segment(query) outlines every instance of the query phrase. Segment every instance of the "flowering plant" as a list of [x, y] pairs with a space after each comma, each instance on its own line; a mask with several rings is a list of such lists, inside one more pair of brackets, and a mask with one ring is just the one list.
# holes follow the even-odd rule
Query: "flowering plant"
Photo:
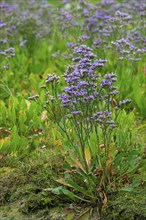
[[[116, 148], [116, 138], [119, 134], [117, 131], [117, 126], [115, 122], [123, 105], [128, 103], [132, 100], [127, 99], [122, 101], [117, 104], [114, 97], [118, 94], [117, 87], [114, 85], [116, 81], [116, 73], [105, 74], [104, 76], [96, 72], [107, 62], [106, 60], [96, 59], [96, 55], [91, 51], [93, 50], [85, 45], [72, 45], [73, 53], [72, 61], [76, 63], [69, 66], [63, 76], [67, 84], [60, 95], [57, 92], [57, 86], [59, 82], [59, 76], [52, 74], [48, 74], [46, 80], [46, 85], [40, 87], [47, 90], [45, 94], [46, 99], [45, 104], [38, 102], [39, 96], [29, 97], [43, 106], [48, 112], [53, 121], [57, 124], [59, 128], [66, 135], [68, 146], [64, 148], [68, 153], [66, 160], [64, 178], [57, 181], [79, 193], [79, 195], [61, 187], [54, 189], [51, 188], [47, 189], [55, 193], [61, 193], [66, 195], [73, 199], [77, 198], [85, 202], [96, 203], [100, 198], [104, 204], [107, 199], [106, 192], [111, 188], [116, 189], [116, 185], [114, 181], [123, 175], [127, 175], [128, 167], [123, 170], [121, 170], [123, 158], [127, 154], [121, 154], [118, 145]], [[134, 168], [129, 171], [137, 170], [140, 167], [134, 164]], [[125, 162], [128, 158], [126, 156]], [[134, 158], [136, 159], [136, 154]], [[119, 171], [117, 168], [119, 166]]]

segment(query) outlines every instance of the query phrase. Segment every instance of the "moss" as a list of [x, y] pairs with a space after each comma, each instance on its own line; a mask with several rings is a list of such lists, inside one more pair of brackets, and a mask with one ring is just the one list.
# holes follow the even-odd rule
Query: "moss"
[[3, 220], [31, 220], [29, 219], [34, 220], [49, 220], [49, 211], [47, 210], [41, 210], [40, 212], [40, 209], [37, 213], [33, 214], [35, 213], [29, 213], [28, 215], [21, 212], [20, 212], [19, 208], [21, 204], [20, 203], [18, 200], [17, 202], [15, 202], [1, 208], [0, 210], [1, 212], [1, 216]]
[[23, 201], [19, 210], [20, 211], [23, 213], [28, 214], [28, 213], [32, 213], [38, 210], [43, 210], [48, 209], [55, 206], [59, 205], [59, 203], [58, 199], [54, 198], [56, 197], [51, 195], [46, 192], [42, 191], [43, 192], [34, 193], [36, 192], [32, 193], [32, 192], [26, 196], [25, 197]]
[[0, 204], [2, 205], [11, 201], [11, 195], [16, 192], [18, 188], [26, 183], [26, 178], [22, 172], [20, 170], [16, 169], [11, 169], [7, 167], [5, 167], [0, 169], [0, 193]]
[[0, 169], [0, 176], [4, 176], [8, 174], [13, 171], [14, 171], [14, 168], [8, 167], [3, 167], [1, 168]]
[[[2, 207], [0, 210], [2, 214], [2, 219], [5, 220], [18, 220], [16, 219], [23, 220], [50, 220], [63, 219], [69, 220], [73, 219], [78, 209], [80, 214], [84, 213], [84, 208], [81, 204], [80, 209], [76, 208], [72, 211], [67, 204], [68, 200], [66, 198], [58, 196], [44, 190], [45, 188], [52, 187], [56, 186], [54, 179], [58, 178], [62, 172], [63, 156], [60, 155], [60, 152], [53, 152], [48, 150], [41, 152], [37, 151], [33, 156], [29, 157], [22, 161], [16, 160], [16, 158], [12, 159], [12, 157], [4, 158], [2, 165], [3, 166], [0, 170], [0, 185], [1, 191], [0, 200]], [[132, 192], [122, 192], [114, 193], [108, 196], [108, 201], [106, 210], [102, 211], [101, 216], [101, 220], [133, 220], [141, 220], [146, 219], [146, 212], [145, 208], [146, 204], [146, 200], [145, 195], [146, 187], [139, 188]], [[89, 216], [90, 213], [87, 213], [79, 219], [90, 219]], [[96, 212], [95, 215], [92, 219], [96, 219]], [[56, 163], [57, 160], [61, 163]], [[67, 205], [67, 208], [63, 206]], [[76, 203], [75, 206], [79, 206]]]
[[[16, 211], [16, 217], [19, 212], [19, 215], [28, 214], [29, 216], [33, 215], [37, 215], [37, 211], [42, 213], [55, 206], [61, 205], [65, 201], [62, 197], [62, 203], [60, 198], [49, 192], [44, 191], [45, 188], [52, 187], [56, 185], [54, 178], [57, 178], [62, 168], [62, 160], [59, 152], [55, 153], [57, 152], [50, 150], [46, 150], [44, 151], [37, 151], [30, 157], [28, 157], [23, 160], [19, 161], [19, 159], [14, 156], [10, 156], [4, 157], [1, 164], [2, 168], [0, 168], [0, 192], [1, 190], [0, 201], [2, 206], [2, 210], [6, 210], [3, 214], [13, 219], [12, 213]], [[60, 163], [56, 163], [56, 161], [60, 161]], [[15, 207], [17, 203], [18, 207]]]
[[138, 188], [134, 190], [136, 191], [130, 192], [122, 192], [116, 193], [110, 196], [109, 195], [109, 199], [106, 210], [102, 213], [102, 218], [106, 220], [130, 220], [142, 220], [146, 219], [146, 208], [145, 210], [146, 204], [146, 196], [145, 191], [146, 193], [146, 187], [142, 188]]

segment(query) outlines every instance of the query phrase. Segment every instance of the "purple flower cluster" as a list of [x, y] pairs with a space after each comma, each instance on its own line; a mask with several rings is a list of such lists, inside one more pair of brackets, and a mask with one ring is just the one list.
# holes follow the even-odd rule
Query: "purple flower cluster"
[[2, 20], [0, 20], [0, 29], [7, 26], [7, 23]]
[[123, 100], [119, 102], [119, 106], [122, 106], [130, 103], [131, 101], [131, 99], [125, 99], [127, 100]]
[[110, 73], [112, 74], [107, 74], [105, 75], [103, 80], [102, 81], [101, 86], [103, 87], [107, 87], [111, 88], [111, 86], [115, 81], [116, 83], [116, 74], [114, 73]]
[[144, 54], [146, 52], [144, 48], [139, 48], [133, 45], [131, 42], [124, 38], [121, 39], [111, 43], [116, 47], [117, 52], [118, 50], [119, 55], [119, 59], [123, 59], [126, 58], [130, 60], [139, 60], [141, 56], [141, 54]]
[[[68, 85], [64, 90], [65, 94], [66, 93], [65, 97], [64, 94], [60, 96], [61, 101], [62, 99], [62, 104], [66, 106], [74, 105], [75, 108], [76, 103], [78, 106], [78, 102], [83, 103], [81, 104], [87, 103], [94, 100], [97, 94], [96, 93], [96, 80], [98, 79], [99, 75], [95, 73], [94, 69], [98, 66], [97, 63], [97, 59], [96, 62], [96, 66], [94, 61], [93, 63], [90, 59], [86, 57], [95, 57], [95, 55], [91, 52], [92, 50], [84, 45], [82, 45], [77, 48], [75, 46], [74, 53], [80, 54], [84, 57], [78, 59], [80, 60], [78, 62], [76, 65], [70, 66], [69, 67], [64, 75], [64, 77]], [[100, 60], [99, 63], [101, 64]]]
[[67, 11], [63, 10], [61, 10], [62, 19], [66, 20], [67, 22], [71, 20], [72, 18], [72, 17]]
[[[54, 10], [52, 6], [45, 1], [40, 1], [26, 0], [24, 5], [22, 1], [20, 4], [18, 0], [17, 3], [0, 3], [0, 11], [1, 15], [0, 24], [0, 28], [5, 29], [2, 34], [1, 37], [2, 37], [1, 41], [3, 41], [3, 35], [5, 34], [8, 39], [7, 41], [9, 42], [9, 37], [11, 42], [14, 42], [16, 38], [18, 43], [22, 48], [28, 41], [29, 47], [34, 43], [35, 44], [37, 38], [37, 40], [46, 36], [50, 33], [50, 27], [53, 20], [54, 19], [49, 17], [57, 16], [53, 13], [50, 13]], [[31, 37], [33, 36], [33, 41], [32, 41]]]
[[[98, 48], [105, 50], [111, 50], [110, 52], [112, 53], [117, 51], [118, 53], [119, 59], [139, 60], [144, 54], [146, 50], [145, 47], [145, 33], [144, 29], [146, 10], [145, 0], [134, 0], [128, 1], [124, 0], [123, 2], [119, 3], [113, 0], [108, 1], [106, 0], [93, 4], [88, 3], [85, 1], [79, 1], [78, 10], [72, 10], [76, 4], [72, 1], [68, 1], [70, 7], [65, 7], [67, 8], [65, 13], [67, 16], [63, 20], [61, 24], [65, 30], [65, 25], [67, 28], [72, 28], [71, 24], [71, 20], [76, 17], [79, 21], [75, 24], [82, 30], [83, 36], [78, 37], [78, 41], [86, 41], [90, 36], [90, 41]], [[128, 47], [118, 42], [123, 40], [124, 39], [129, 43]], [[112, 46], [115, 42], [114, 47]]]
[[75, 47], [74, 52], [76, 54], [78, 54], [88, 58], [95, 58], [96, 57], [94, 53], [90, 52], [93, 50], [85, 45], [80, 45], [82, 46], [77, 47], [79, 46]]
[[3, 55], [5, 57], [10, 58], [15, 56], [15, 49], [12, 47], [9, 48], [4, 50], [5, 51], [0, 50], [0, 55]]
[[61, 15], [59, 19], [60, 20], [62, 21], [62, 25], [61, 29], [64, 30], [68, 28], [70, 28], [70, 26], [78, 26], [78, 24], [76, 20], [76, 17], [74, 16], [66, 10], [62, 9], [61, 11]]
[[20, 42], [20, 47], [22, 47], [29, 41], [27, 40], [22, 40], [24, 41]]
[[46, 83], [54, 83], [52, 82], [58, 83], [59, 81], [59, 79], [60, 77], [53, 74], [48, 74], [46, 78]]
[[2, 2], [0, 4], [0, 12], [3, 13], [11, 13], [13, 10], [15, 6], [15, 4], [12, 4], [10, 5], [6, 3]]
[[[69, 66], [67, 70], [64, 74], [65, 81], [67, 82], [68, 86], [63, 89], [63, 93], [59, 95], [59, 99], [61, 100], [62, 106], [66, 108], [66, 113], [75, 115], [73, 117], [79, 117], [81, 121], [83, 117], [87, 119], [86, 122], [93, 124], [93, 120], [101, 125], [106, 124], [112, 127], [115, 126], [113, 121], [111, 120], [112, 114], [109, 110], [113, 97], [118, 94], [117, 87], [113, 85], [116, 81], [116, 74], [112, 73], [104, 75], [104, 78], [96, 72], [97, 69], [103, 66], [106, 60], [96, 59], [96, 55], [91, 51], [93, 50], [85, 45], [76, 45], [73, 49], [74, 54], [78, 55], [79, 53], [78, 61], [75, 65]], [[100, 110], [104, 108], [104, 111]]]
[[7, 58], [11, 58], [15, 56], [15, 50], [12, 46], [13, 44], [14, 43], [10, 42], [11, 35], [13, 31], [13, 26], [8, 22], [11, 18], [11, 15], [14, 10], [16, 7], [15, 3], [10, 5], [6, 3], [0, 3], [0, 15], [1, 13], [0, 26], [1, 34], [0, 39], [1, 37], [0, 42], [1, 46], [0, 55], [2, 55], [2, 69], [9, 69], [9, 62]]
[[90, 117], [94, 120], [93, 121], [98, 123], [102, 126], [105, 126], [106, 124], [113, 128], [116, 127], [115, 123], [112, 119], [111, 121], [112, 116], [112, 112], [110, 112], [107, 110], [105, 111], [101, 111], [94, 113], [92, 117]]
[[8, 57], [9, 58], [15, 56], [15, 49], [12, 47], [9, 48], [4, 51]]
[[125, 21], [126, 19], [126, 21], [132, 19], [132, 15], [129, 14], [118, 10], [117, 12], [116, 10], [115, 16], [116, 14], [117, 18], [119, 18], [120, 21], [123, 20]]
[[112, 97], [116, 95], [120, 92], [118, 90], [117, 92], [117, 87], [113, 85], [117, 80], [116, 76], [118, 76], [114, 73], [109, 73], [111, 74], [107, 74], [103, 77], [105, 78], [101, 81], [101, 88], [105, 88], [103, 89], [107, 91], [106, 92], [104, 96], [104, 98], [106, 102], [110, 102], [111, 101], [111, 97], [114, 98]]
[[84, 41], [89, 39], [90, 37], [87, 35], [81, 35], [83, 36], [79, 36], [78, 40], [80, 41]]

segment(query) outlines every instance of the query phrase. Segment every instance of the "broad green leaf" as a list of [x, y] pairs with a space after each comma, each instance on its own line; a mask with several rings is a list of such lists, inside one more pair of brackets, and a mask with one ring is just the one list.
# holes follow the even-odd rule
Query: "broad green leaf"
[[87, 190], [82, 187], [81, 187], [75, 182], [71, 179], [67, 179], [67, 184], [68, 182], [70, 186], [71, 184], [72, 188], [81, 193], [84, 195], [86, 195], [90, 196], [88, 193], [88, 188]]
[[127, 191], [131, 192], [132, 191], [137, 187], [140, 185], [140, 181], [139, 180], [135, 180], [134, 182], [133, 180], [133, 183], [129, 185], [125, 186], [121, 188], [120, 187], [120, 191]]
[[12, 138], [11, 145], [11, 151], [13, 152], [17, 152], [15, 151], [19, 148], [17, 147], [20, 147], [20, 137], [18, 133], [18, 131], [16, 125], [12, 128], [11, 135], [11, 140]]
[[66, 189], [65, 189], [61, 186], [54, 188], [49, 188], [45, 189], [45, 191], [49, 191], [55, 194], [60, 195], [64, 195], [68, 196], [71, 200], [75, 200], [75, 196], [74, 193], [73, 193], [70, 191]]

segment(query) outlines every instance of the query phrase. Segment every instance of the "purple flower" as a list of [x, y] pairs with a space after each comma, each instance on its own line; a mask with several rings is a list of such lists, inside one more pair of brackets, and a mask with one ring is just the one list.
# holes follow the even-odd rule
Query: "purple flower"
[[71, 48], [74, 46], [74, 43], [70, 42], [68, 42], [67, 45], [70, 49]]
[[69, 102], [70, 104], [70, 99], [71, 97], [69, 95], [65, 94], [60, 94], [59, 97], [62, 102], [62, 105], [65, 106], [70, 106], [70, 105]]
[[12, 47], [9, 48], [4, 51], [7, 53], [15, 53], [15, 49]]
[[75, 111], [71, 112], [71, 114], [75, 115], [82, 114], [82, 111]]
[[78, 84], [79, 88], [80, 87], [88, 86], [90, 84], [88, 82], [84, 81], [79, 81]]
[[67, 4], [68, 2], [68, 0], [62, 0], [63, 5], [64, 4]]
[[128, 20], [132, 18], [132, 15], [129, 14], [124, 12], [118, 11], [116, 11], [115, 15], [119, 17], [121, 18], [119, 19]]
[[101, 60], [95, 60], [93, 64], [94, 69], [95, 68], [99, 67], [103, 67], [105, 65], [101, 62], [99, 61]]
[[117, 78], [111, 78], [112, 83], [113, 82], [116, 82], [117, 80]]
[[60, 77], [53, 74], [48, 74], [46, 78], [46, 83], [54, 83], [52, 82], [58, 83], [59, 81], [59, 79]]
[[51, 95], [49, 98], [50, 98], [50, 101], [54, 101], [55, 100], [54, 96]]
[[[69, 66], [67, 70], [63, 75], [67, 84], [67, 86], [63, 89], [63, 93], [59, 95], [59, 99], [61, 100], [62, 106], [68, 109], [67, 114], [71, 113], [71, 114], [80, 116], [82, 114], [83, 118], [88, 119], [85, 124], [94, 124], [94, 122], [102, 127], [105, 126], [114, 128], [116, 126], [112, 120], [112, 112], [109, 111], [112, 101], [112, 97], [118, 94], [117, 87], [113, 85], [116, 80], [116, 73], [112, 73], [106, 74], [102, 78], [100, 74], [97, 74], [96, 69], [97, 69], [105, 64], [108, 61], [100, 59], [92, 60], [94, 58], [86, 55], [91, 52], [92, 54], [92, 49], [84, 45], [76, 46], [73, 50], [75, 54], [79, 54], [83, 57], [80, 57], [75, 65]], [[101, 107], [104, 102], [105, 109], [101, 111], [102, 107]], [[82, 120], [82, 117], [79, 119]], [[75, 59], [77, 58], [73, 57]]]
[[106, 87], [107, 86], [108, 87], [112, 85], [112, 81], [106, 80], [105, 79], [103, 80], [102, 81], [101, 87]]
[[112, 116], [112, 112], [110, 112], [107, 110], [105, 111], [104, 112], [105, 116], [109, 118]]
[[20, 47], [22, 47], [29, 41], [25, 40], [21, 42], [20, 43]]
[[111, 74], [107, 74], [103, 77], [106, 79], [110, 79], [113, 80], [111, 79], [117, 76], [115, 73], [109, 73]]
[[6, 39], [2, 39], [1, 38], [0, 43], [5, 44], [6, 44], [8, 40]]
[[93, 50], [85, 45], [82, 45], [78, 47], [75, 47], [74, 53], [80, 54], [84, 56], [85, 57], [91, 58], [95, 58], [97, 56], [95, 54], [91, 52]]
[[73, 57], [72, 60], [73, 61], [75, 62], [81, 60], [81, 57]]
[[91, 118], [97, 123], [100, 123], [101, 125], [106, 124], [110, 124], [108, 125], [115, 124], [114, 121], [110, 120], [109, 120], [112, 116], [112, 112], [110, 112], [107, 110], [105, 111], [100, 111], [93, 114]]
[[110, 87], [112, 90], [117, 89], [117, 86], [112, 86]]
[[86, 9], [84, 9], [83, 14], [85, 17], [89, 17], [89, 11]]
[[114, 92], [109, 92], [109, 95], [116, 95], [120, 92], [118, 91], [112, 91]]
[[88, 96], [87, 96], [83, 99], [83, 103], [85, 103], [95, 99], [96, 98], [92, 95]]
[[90, 37], [88, 35], [84, 35], [82, 36], [81, 36], [77, 39], [80, 41], [88, 40]]
[[10, 66], [7, 65], [3, 66], [4, 69], [8, 69], [9, 67]]
[[61, 11], [62, 19], [62, 20], [66, 19], [64, 20], [67, 21], [67, 22], [71, 20], [72, 18], [71, 14], [70, 14], [66, 11], [62, 9]]
[[0, 54], [6, 56], [6, 53], [4, 51], [0, 50]]
[[14, 31], [16, 28], [15, 24], [14, 26], [13, 24], [11, 27], [11, 31], [12, 29]]
[[119, 102], [119, 106], [122, 106], [130, 103], [131, 101], [131, 99], [125, 99], [127, 100], [123, 100]]
[[0, 4], [0, 8], [1, 12], [7, 13], [11, 13], [12, 12], [14, 7], [15, 7], [15, 4], [10, 5], [12, 4], [8, 4], [3, 2], [1, 3]]
[[0, 28], [6, 27], [7, 25], [7, 23], [2, 20], [0, 20]]

